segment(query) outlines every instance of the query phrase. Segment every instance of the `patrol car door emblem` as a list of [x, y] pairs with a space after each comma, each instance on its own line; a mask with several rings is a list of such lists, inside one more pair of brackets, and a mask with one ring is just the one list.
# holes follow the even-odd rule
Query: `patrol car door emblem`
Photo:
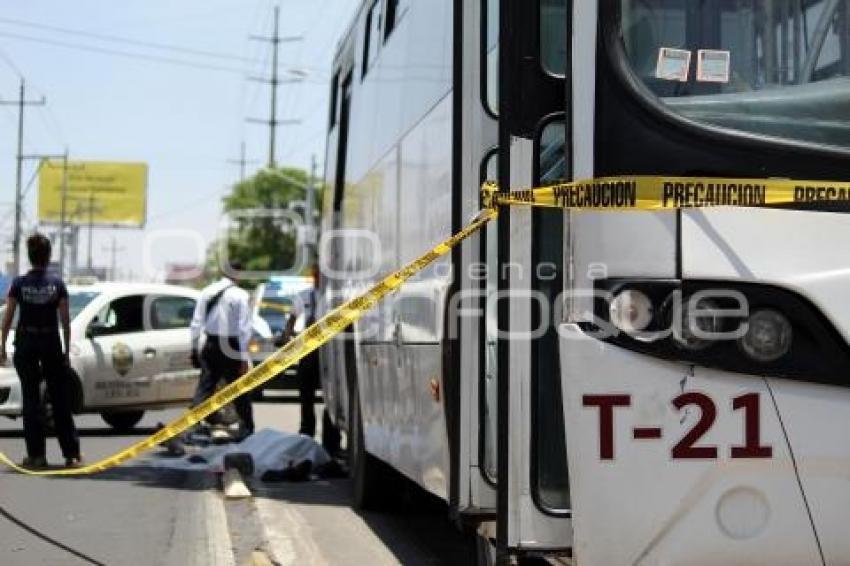
[[112, 348], [112, 361], [114, 369], [122, 376], [126, 376], [129, 372], [133, 365], [133, 354], [131, 348], [125, 344], [117, 341]]

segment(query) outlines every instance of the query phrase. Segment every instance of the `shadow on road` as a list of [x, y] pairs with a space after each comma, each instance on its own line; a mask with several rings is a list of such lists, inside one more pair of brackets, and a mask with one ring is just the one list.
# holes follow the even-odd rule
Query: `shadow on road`
[[176, 489], [192, 491], [205, 491], [217, 485], [218, 480], [216, 474], [207, 471], [185, 470], [139, 465], [117, 467], [106, 471], [87, 476], [80, 476], [75, 479], [89, 481], [108, 481], [129, 482], [136, 486], [167, 489]]
[[[449, 519], [448, 508], [444, 502], [411, 484], [411, 488], [385, 511], [358, 511], [357, 513], [365, 524], [396, 558], [401, 563], [406, 565], [461, 564], [475, 563], [474, 548], [469, 538], [453, 526]], [[292, 483], [254, 483], [255, 497], [296, 505], [349, 507], [353, 505], [351, 479], [342, 479]], [[331, 524], [321, 528], [334, 528]]]

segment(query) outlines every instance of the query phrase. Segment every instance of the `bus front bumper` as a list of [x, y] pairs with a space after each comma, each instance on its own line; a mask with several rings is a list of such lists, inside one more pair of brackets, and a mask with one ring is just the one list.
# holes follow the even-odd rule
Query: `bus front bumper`
[[662, 564], [818, 564], [818, 548], [776, 406], [765, 378], [710, 369], [640, 354], [593, 338], [573, 324], [559, 326], [561, 371], [575, 546], [578, 560], [593, 564], [657, 563]]

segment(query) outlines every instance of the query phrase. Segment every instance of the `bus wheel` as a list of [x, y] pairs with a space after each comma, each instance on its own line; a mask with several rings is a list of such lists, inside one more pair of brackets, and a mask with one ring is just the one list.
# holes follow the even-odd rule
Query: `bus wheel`
[[143, 417], [145, 411], [137, 410], [135, 411], [109, 412], [102, 412], [101, 415], [102, 419], [114, 429], [118, 431], [129, 431], [133, 429]]
[[323, 411], [322, 419], [321, 438], [322, 445], [331, 456], [334, 457], [338, 455], [340, 451], [341, 441], [340, 429], [331, 421], [329, 412], [326, 407]]
[[362, 416], [358, 390], [355, 386], [350, 396], [351, 402], [351, 421], [348, 444], [349, 454], [349, 463], [353, 477], [354, 505], [357, 509], [377, 510], [386, 506], [386, 495], [388, 491], [383, 483], [384, 467], [383, 463], [373, 456], [367, 453], [365, 447]]
[[483, 536], [477, 532], [473, 532], [470, 536], [473, 546], [474, 544], [475, 560], [476, 566], [492, 566], [496, 564], [496, 553], [495, 544], [487, 537]]

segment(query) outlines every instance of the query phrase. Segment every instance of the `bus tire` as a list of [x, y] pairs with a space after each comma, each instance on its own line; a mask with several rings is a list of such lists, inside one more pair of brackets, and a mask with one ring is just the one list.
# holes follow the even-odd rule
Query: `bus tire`
[[475, 564], [478, 566], [494, 566], [496, 563], [496, 551], [494, 542], [477, 532], [472, 532], [469, 536], [473, 545], [473, 549], [475, 554]]
[[333, 457], [339, 454], [341, 443], [341, 436], [339, 428], [331, 421], [329, 410], [324, 408], [322, 415], [321, 442], [326, 451]]
[[351, 473], [353, 481], [353, 496], [355, 508], [365, 510], [378, 510], [386, 507], [387, 486], [383, 484], [384, 464], [366, 451], [365, 446], [361, 408], [358, 391], [355, 386], [350, 394], [351, 404], [351, 428], [349, 436], [349, 458]]

